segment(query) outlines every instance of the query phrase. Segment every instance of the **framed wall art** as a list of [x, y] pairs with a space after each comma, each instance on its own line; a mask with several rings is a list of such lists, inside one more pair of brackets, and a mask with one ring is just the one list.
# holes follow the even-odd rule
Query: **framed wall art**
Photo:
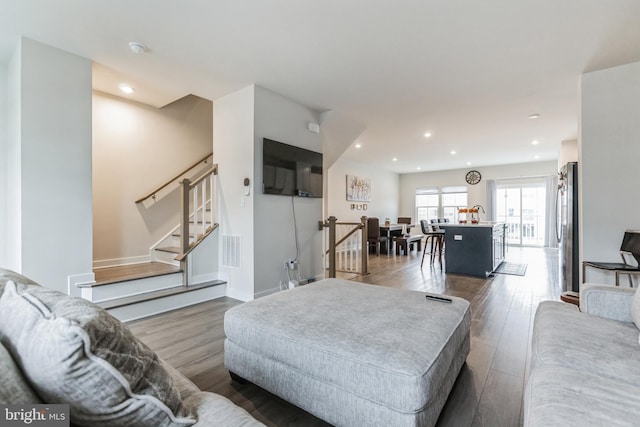
[[371, 182], [370, 178], [360, 177], [353, 175], [346, 175], [346, 195], [347, 201], [362, 202], [371, 202]]

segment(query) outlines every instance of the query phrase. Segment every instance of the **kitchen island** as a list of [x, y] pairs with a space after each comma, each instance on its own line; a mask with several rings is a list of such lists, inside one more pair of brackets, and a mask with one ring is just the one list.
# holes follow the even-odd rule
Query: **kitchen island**
[[483, 222], [476, 224], [467, 223], [463, 224], [439, 224], [445, 231], [445, 273], [485, 277], [489, 276], [503, 261], [505, 253], [505, 234], [506, 224], [502, 222]]

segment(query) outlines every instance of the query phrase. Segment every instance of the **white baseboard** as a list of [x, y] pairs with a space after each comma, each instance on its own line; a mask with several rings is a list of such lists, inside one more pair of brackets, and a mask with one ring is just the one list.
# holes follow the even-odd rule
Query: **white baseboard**
[[151, 262], [151, 258], [148, 254], [144, 256], [139, 256], [123, 258], [112, 259], [98, 260], [93, 260], [93, 268], [102, 268], [116, 266], [145, 263]]
[[233, 288], [229, 286], [227, 286], [226, 295], [227, 297], [246, 302], [250, 301], [254, 299], [254, 295], [250, 293], [244, 292]]
[[92, 284], [96, 283], [94, 273], [87, 273], [81, 274], [68, 276], [68, 283], [67, 294], [74, 297], [81, 297], [81, 289], [76, 285], [88, 284]]
[[313, 276], [314, 281], [317, 281], [322, 280], [326, 278], [325, 273], [322, 273], [315, 276]]
[[258, 298], [262, 297], [279, 292], [282, 290], [278, 287], [273, 287], [275, 288], [267, 289], [269, 290], [262, 291], [254, 295], [254, 298]]

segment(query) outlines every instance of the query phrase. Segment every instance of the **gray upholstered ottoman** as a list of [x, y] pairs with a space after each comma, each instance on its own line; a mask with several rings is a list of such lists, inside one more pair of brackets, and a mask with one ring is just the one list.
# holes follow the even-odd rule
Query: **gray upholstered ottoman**
[[471, 322], [469, 303], [461, 298], [452, 298], [451, 304], [425, 299], [425, 293], [370, 285], [337, 279], [327, 279], [315, 283], [258, 299], [232, 308], [225, 314], [225, 365], [229, 371], [273, 393], [332, 424], [339, 426], [430, 426], [434, 425], [469, 351]]

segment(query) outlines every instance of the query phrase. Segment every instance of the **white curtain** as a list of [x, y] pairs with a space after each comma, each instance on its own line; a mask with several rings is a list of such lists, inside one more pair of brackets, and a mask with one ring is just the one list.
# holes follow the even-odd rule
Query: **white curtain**
[[486, 217], [488, 221], [497, 221], [497, 181], [492, 179], [486, 181], [486, 201], [487, 199]]
[[558, 196], [558, 179], [556, 175], [545, 177], [546, 201], [546, 207], [545, 218], [546, 230], [544, 242], [544, 247], [558, 248], [557, 229], [557, 216], [558, 208], [557, 203], [559, 203]]

